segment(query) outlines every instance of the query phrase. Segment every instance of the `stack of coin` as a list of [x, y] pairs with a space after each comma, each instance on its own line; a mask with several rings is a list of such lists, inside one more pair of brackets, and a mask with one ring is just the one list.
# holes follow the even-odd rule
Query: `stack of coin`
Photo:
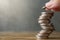
[[54, 12], [50, 11], [45, 11], [47, 12], [42, 12], [41, 15], [38, 20], [38, 24], [39, 22], [42, 29], [37, 35], [37, 38], [43, 39], [48, 38], [51, 33], [55, 30], [54, 27], [55, 26], [51, 23], [51, 19], [54, 14]]

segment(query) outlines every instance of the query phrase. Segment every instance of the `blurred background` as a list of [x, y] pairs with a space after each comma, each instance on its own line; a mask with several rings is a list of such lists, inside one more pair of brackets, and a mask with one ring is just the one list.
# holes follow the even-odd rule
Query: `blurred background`
[[[41, 7], [42, 9], [42, 6], [46, 5], [44, 4], [50, 0], [0, 0], [0, 32], [26, 32], [30, 31], [34, 32], [42, 30], [41, 29], [40, 25], [38, 23], [38, 19], [42, 11]], [[56, 29], [56, 31], [60, 31], [60, 13], [56, 12], [54, 18], [53, 16], [52, 22], [53, 22]]]

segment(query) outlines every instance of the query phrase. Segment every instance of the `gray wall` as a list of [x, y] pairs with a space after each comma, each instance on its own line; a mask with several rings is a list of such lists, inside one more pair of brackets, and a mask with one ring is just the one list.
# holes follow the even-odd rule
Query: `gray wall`
[[[41, 8], [44, 4], [45, 3], [49, 0], [0, 0], [0, 31], [4, 31], [2, 32], [6, 31], [9, 32], [7, 31], [15, 32], [28, 31], [37, 31], [41, 30], [41, 28], [38, 23], [37, 21], [39, 20], [37, 20], [40, 14], [41, 11], [42, 13], [42, 9]], [[57, 31], [60, 31], [60, 17], [59, 19], [60, 14], [59, 13], [55, 14], [54, 19], [54, 21], [52, 18], [52, 22], [53, 22], [55, 26]]]

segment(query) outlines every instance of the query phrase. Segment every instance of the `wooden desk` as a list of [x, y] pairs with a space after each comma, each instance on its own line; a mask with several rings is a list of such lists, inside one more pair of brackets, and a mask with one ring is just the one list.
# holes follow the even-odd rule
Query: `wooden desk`
[[14, 32], [0, 32], [0, 40], [60, 40], [60, 32], [56, 32], [52, 33], [49, 39], [36, 39], [35, 35], [38, 33], [34, 32], [22, 32], [20, 33], [16, 32], [18, 33]]

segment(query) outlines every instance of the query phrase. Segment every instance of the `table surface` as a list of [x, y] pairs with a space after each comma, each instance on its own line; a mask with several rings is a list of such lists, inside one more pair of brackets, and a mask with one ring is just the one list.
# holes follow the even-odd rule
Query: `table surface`
[[37, 32], [0, 32], [0, 40], [60, 40], [60, 32], [54, 32], [50, 35], [49, 39], [37, 39], [36, 36]]

